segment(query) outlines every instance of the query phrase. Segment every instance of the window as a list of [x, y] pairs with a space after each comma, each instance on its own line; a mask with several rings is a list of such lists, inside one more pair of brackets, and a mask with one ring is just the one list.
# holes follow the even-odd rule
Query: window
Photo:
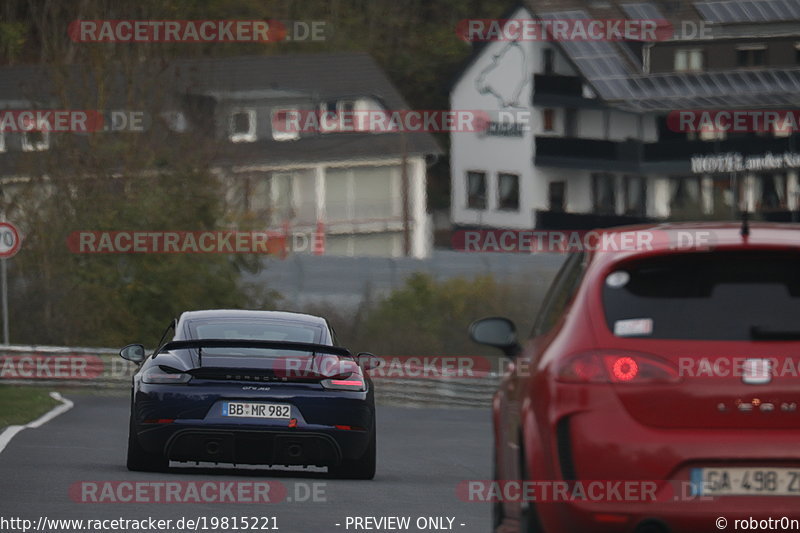
[[700, 130], [698, 135], [699, 139], [703, 141], [707, 141], [724, 140], [727, 138], [727, 132], [721, 129], [717, 130], [712, 127], [707, 128], [705, 127]]
[[757, 209], [759, 212], [778, 211], [787, 209], [787, 178], [786, 174], [781, 173], [772, 175], [761, 175], [757, 177], [757, 192], [761, 194], [757, 202]]
[[43, 151], [48, 149], [50, 145], [49, 140], [50, 140], [49, 131], [43, 130], [36, 130], [32, 131], [23, 132], [21, 137], [22, 145], [22, 150], [27, 152], [34, 151]]
[[347, 114], [347, 113], [351, 114], [355, 111], [357, 106], [356, 101], [352, 100], [341, 100], [337, 102], [336, 109], [338, 114], [342, 114], [343, 113]]
[[400, 167], [388, 166], [365, 166], [353, 168], [353, 202], [354, 218], [358, 220], [376, 220], [402, 216], [402, 190], [400, 177], [401, 171]]
[[270, 179], [270, 197], [272, 209], [272, 224], [276, 225], [294, 218], [294, 201], [293, 176], [291, 172], [272, 172]]
[[617, 267], [628, 274], [627, 284], [611, 286], [603, 282], [603, 306], [608, 327], [612, 332], [620, 321], [650, 319], [652, 326], [647, 338], [745, 341], [764, 340], [758, 331], [798, 332], [797, 316], [800, 311], [800, 278], [797, 274], [800, 258], [796, 252], [760, 251], [719, 251], [706, 253], [667, 254], [639, 260]]
[[320, 121], [320, 134], [359, 131], [365, 131], [373, 133], [383, 133], [396, 130], [397, 126], [390, 121], [390, 116], [387, 112], [384, 119], [379, 118], [383, 107], [376, 99], [368, 97], [359, 97], [325, 101], [318, 107], [323, 116]]
[[543, 126], [543, 131], [547, 132], [551, 132], [555, 130], [555, 113], [554, 109], [548, 109], [550, 108], [542, 110]]
[[573, 138], [578, 136], [578, 113], [576, 109], [572, 108], [565, 109], [564, 122], [564, 136], [567, 137], [573, 137]]
[[646, 181], [644, 177], [640, 176], [625, 176], [624, 181], [624, 187], [625, 213], [631, 215], [642, 216], [646, 214]]
[[256, 115], [254, 110], [242, 110], [231, 113], [229, 127], [229, 137], [232, 142], [252, 142], [256, 140]]
[[737, 59], [737, 65], [740, 67], [751, 67], [762, 66], [766, 64], [766, 57], [767, 47], [763, 44], [754, 44], [752, 45], [746, 45], [738, 46], [736, 51]]
[[519, 210], [519, 175], [508, 173], [498, 173], [498, 209], [505, 210]]
[[486, 172], [470, 171], [467, 174], [467, 207], [471, 209], [486, 209]]
[[681, 220], [692, 220], [702, 217], [702, 209], [700, 180], [696, 177], [680, 177], [669, 180], [670, 194], [670, 210], [671, 218]]
[[735, 208], [738, 204], [740, 195], [740, 187], [734, 188], [733, 180], [728, 176], [713, 176], [711, 185], [710, 198], [711, 204], [708, 218], [720, 220], [729, 220], [736, 217]]
[[616, 214], [616, 184], [615, 176], [611, 174], [599, 173], [592, 175], [593, 199], [593, 204], [594, 212], [598, 214]]
[[776, 121], [773, 125], [772, 132], [774, 137], [787, 137], [791, 136], [794, 131], [793, 126], [787, 121]]
[[702, 71], [704, 68], [704, 55], [702, 49], [679, 49], [675, 51], [674, 66], [674, 70], [677, 72], [681, 72]]
[[[363, 166], [332, 168], [326, 169], [325, 184], [325, 208], [328, 221], [333, 222], [360, 220], [381, 220], [400, 219], [402, 215], [401, 166]], [[313, 183], [309, 183], [309, 192], [313, 193]]]
[[273, 140], [282, 141], [296, 140], [300, 138], [299, 124], [300, 114], [298, 108], [282, 108], [271, 110], [271, 127]]
[[320, 125], [320, 133], [337, 133], [355, 130], [354, 112], [358, 103], [354, 100], [331, 100], [321, 104], [320, 110], [323, 115]]
[[543, 51], [543, 74], [554, 74], [554, 50], [551, 48], [545, 48]]
[[556, 325], [568, 307], [579, 287], [585, 270], [585, 257], [583, 253], [571, 253], [562, 266], [548, 290], [536, 319], [532, 334], [533, 337], [546, 333]]
[[555, 182], [550, 182], [548, 186], [548, 196], [549, 210], [553, 212], [564, 212], [566, 209], [566, 181], [557, 181]]
[[[194, 338], [203, 339], [234, 339], [314, 343], [320, 342], [323, 337], [324, 329], [320, 326], [306, 324], [301, 322], [277, 320], [217, 319], [215, 320], [194, 320], [189, 322], [188, 327]], [[203, 358], [217, 356], [258, 356], [272, 358], [286, 356], [287, 351], [283, 350], [264, 348], [203, 348]], [[291, 352], [292, 356], [314, 356], [310, 352]]]
[[722, 129], [717, 129], [712, 125], [704, 125], [697, 131], [689, 131], [685, 134], [688, 140], [714, 141], [721, 140], [725, 140], [727, 137], [727, 132]]

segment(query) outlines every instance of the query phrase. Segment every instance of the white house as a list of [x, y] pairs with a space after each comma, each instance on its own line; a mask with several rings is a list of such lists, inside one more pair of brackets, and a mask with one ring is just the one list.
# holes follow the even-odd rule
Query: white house
[[[800, 37], [787, 38], [778, 25], [786, 20], [757, 20], [747, 32], [725, 32], [743, 21], [712, 21], [704, 2], [696, 2], [689, 12], [674, 13], [675, 18], [691, 16], [716, 28], [714, 39], [685, 38], [681, 34], [657, 43], [594, 41], [495, 40], [479, 46], [451, 90], [451, 109], [487, 110], [493, 123], [484, 132], [451, 132], [451, 214], [455, 227], [552, 228], [581, 228], [655, 219], [720, 219], [735, 216], [737, 209], [746, 209], [769, 219], [787, 220], [796, 215], [800, 158], [796, 132], [675, 132], [668, 119], [673, 111], [692, 109], [760, 109], [766, 104], [799, 103], [800, 72], [796, 66]], [[665, 18], [652, 3], [570, 1], [564, 12], [538, 12], [521, 6], [503, 20]], [[741, 50], [753, 48], [756, 34], [759, 48], [770, 51], [745, 68], [736, 63], [751, 60]]]

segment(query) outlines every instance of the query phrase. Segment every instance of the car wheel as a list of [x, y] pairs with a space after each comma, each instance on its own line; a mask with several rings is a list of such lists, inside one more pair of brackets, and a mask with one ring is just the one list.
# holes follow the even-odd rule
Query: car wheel
[[373, 427], [369, 443], [361, 457], [353, 460], [343, 460], [338, 466], [329, 468], [329, 472], [335, 477], [345, 479], [373, 479], [376, 471], [376, 433], [377, 431], [373, 423]]
[[[527, 500], [523, 498], [520, 504], [520, 533], [544, 533], [541, 525], [533, 502]], [[519, 480], [523, 483], [532, 479], [528, 471], [526, 459], [525, 459], [524, 450], [520, 457], [521, 464], [520, 469], [521, 475]]]
[[142, 448], [136, 436], [133, 420], [133, 414], [131, 413], [129, 428], [127, 455], [127, 468], [131, 471], [154, 472], [162, 472], [167, 471], [169, 464], [168, 459], [161, 455], [148, 452]]

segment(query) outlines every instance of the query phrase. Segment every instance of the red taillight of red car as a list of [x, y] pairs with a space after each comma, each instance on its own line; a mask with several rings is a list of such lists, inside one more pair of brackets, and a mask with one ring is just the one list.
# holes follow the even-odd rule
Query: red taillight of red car
[[599, 351], [579, 354], [568, 358], [561, 365], [558, 372], [558, 381], [569, 383], [618, 383], [622, 384], [665, 383], [673, 383], [680, 380], [677, 367], [662, 359], [648, 354], [608, 351]]

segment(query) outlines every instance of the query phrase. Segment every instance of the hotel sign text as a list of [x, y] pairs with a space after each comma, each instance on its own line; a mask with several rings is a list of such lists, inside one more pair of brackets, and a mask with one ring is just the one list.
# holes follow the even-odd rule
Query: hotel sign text
[[800, 168], [800, 153], [786, 152], [782, 154], [773, 154], [769, 152], [763, 155], [746, 157], [739, 153], [730, 152], [730, 153], [694, 156], [690, 159], [692, 173], [718, 173], [729, 172], [773, 170], [793, 168]]

